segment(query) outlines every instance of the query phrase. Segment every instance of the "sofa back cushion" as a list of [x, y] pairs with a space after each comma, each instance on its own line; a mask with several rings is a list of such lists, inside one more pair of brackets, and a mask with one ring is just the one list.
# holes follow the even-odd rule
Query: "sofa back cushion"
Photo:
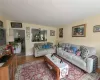
[[71, 46], [71, 44], [69, 43], [59, 43], [59, 47], [63, 48], [67, 47], [65, 48], [70, 48]]
[[66, 47], [66, 43], [59, 43], [59, 47], [64, 48]]
[[53, 43], [49, 42], [45, 43], [36, 43], [35, 42], [34, 47], [40, 50], [44, 49], [48, 49], [53, 47]]
[[42, 47], [43, 43], [35, 43], [34, 46], [34, 48], [41, 49], [42, 49]]
[[53, 48], [53, 43], [49, 42], [47, 42], [47, 46], [50, 48]]
[[78, 51], [79, 48], [80, 50], [80, 45], [71, 44], [71, 47], [76, 47]]
[[70, 43], [66, 43], [65, 45], [68, 49], [69, 47], [70, 49], [71, 45]]

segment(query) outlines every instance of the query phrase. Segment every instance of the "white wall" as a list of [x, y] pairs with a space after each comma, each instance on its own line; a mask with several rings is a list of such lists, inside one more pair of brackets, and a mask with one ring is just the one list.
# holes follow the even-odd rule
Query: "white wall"
[[[55, 44], [56, 43], [57, 35], [56, 30], [57, 32], [57, 28], [45, 26], [38, 25], [25, 23], [22, 23], [23, 27], [24, 28], [20, 28], [26, 31], [26, 27], [30, 27], [30, 30], [32, 29], [31, 28], [39, 29], [40, 28], [46, 30], [47, 30], [47, 41], [49, 42], [53, 42]], [[26, 49], [26, 55], [33, 55], [33, 50], [34, 42], [31, 42], [31, 36], [29, 40], [26, 38], [25, 37]], [[10, 20], [7, 20], [7, 34], [8, 38], [7, 36], [7, 42], [9, 42], [9, 38], [10, 38], [9, 34], [9, 30], [11, 27], [10, 21], [11, 22]], [[50, 36], [50, 30], [55, 30], [55, 36]], [[25, 35], [26, 35], [26, 34], [25, 33]], [[30, 31], [30, 32], [31, 32], [31, 31]]]
[[[64, 36], [63, 34], [63, 38], [59, 38], [58, 36], [58, 41], [63, 42], [75, 44], [82, 45], [91, 46], [96, 48], [97, 54], [96, 55], [98, 56], [99, 60], [99, 67], [100, 65], [100, 32], [95, 32], [94, 34], [93, 30], [93, 26], [98, 25], [100, 25], [100, 15], [96, 15], [98, 16], [90, 17], [89, 18], [79, 21], [78, 21], [69, 25], [61, 26], [61, 27], [65, 28], [63, 30]], [[81, 25], [82, 24], [86, 24], [87, 25], [86, 28], [86, 37], [72, 37], [72, 27], [74, 26]]]

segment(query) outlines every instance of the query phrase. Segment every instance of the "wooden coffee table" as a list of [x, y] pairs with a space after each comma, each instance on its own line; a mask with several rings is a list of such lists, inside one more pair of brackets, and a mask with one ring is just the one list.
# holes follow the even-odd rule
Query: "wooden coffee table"
[[57, 80], [61, 80], [59, 79], [63, 77], [61, 76], [62, 74], [61, 69], [63, 72], [66, 68], [67, 72], [64, 74], [68, 75], [68, 71], [69, 67], [68, 69], [68, 64], [64, 62], [62, 63], [60, 63], [61, 59], [60, 59], [54, 55], [51, 57], [51, 54], [46, 55], [44, 56], [45, 58], [44, 59], [47, 64], [52, 67], [52, 70], [53, 68], [56, 72], [56, 74]]

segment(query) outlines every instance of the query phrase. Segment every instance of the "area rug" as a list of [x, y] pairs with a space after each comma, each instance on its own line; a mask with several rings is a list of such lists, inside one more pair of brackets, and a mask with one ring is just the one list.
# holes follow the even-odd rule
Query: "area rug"
[[[15, 76], [15, 80], [56, 80], [56, 74], [55, 76], [56, 73], [52, 70], [50, 70], [46, 63], [42, 60], [38, 60], [38, 61], [31, 62], [21, 65], [18, 66]], [[67, 76], [64, 78], [60, 80], [100, 80], [100, 74], [96, 73], [93, 73], [89, 74], [80, 69], [72, 64], [68, 62], [67, 63], [69, 66], [69, 72]]]

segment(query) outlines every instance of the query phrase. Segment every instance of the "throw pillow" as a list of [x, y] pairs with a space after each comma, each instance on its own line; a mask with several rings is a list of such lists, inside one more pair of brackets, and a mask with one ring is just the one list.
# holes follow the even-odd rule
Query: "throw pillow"
[[44, 48], [49, 49], [50, 47], [50, 45], [48, 44], [44, 46], [46, 47]]
[[71, 47], [71, 50], [73, 50], [73, 53], [76, 54], [77, 48], [75, 47]]
[[81, 51], [77, 50], [79, 51], [76, 51], [76, 55], [79, 56], [81, 55]]
[[68, 51], [68, 47], [65, 47], [64, 50], [65, 51], [67, 52]]
[[45, 45], [42, 45], [42, 48], [45, 49]]
[[81, 51], [81, 55], [80, 56], [84, 59], [86, 59], [88, 57], [89, 53], [89, 51], [86, 47], [82, 46], [80, 47]]

